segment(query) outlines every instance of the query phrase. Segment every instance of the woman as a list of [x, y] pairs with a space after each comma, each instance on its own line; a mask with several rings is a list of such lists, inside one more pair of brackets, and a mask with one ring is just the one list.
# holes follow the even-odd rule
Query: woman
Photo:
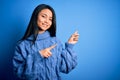
[[53, 8], [48, 5], [44, 4], [41, 4], [36, 7], [33, 13], [29, 24], [25, 34], [22, 39], [18, 42], [15, 49], [15, 53], [13, 59], [14, 72], [16, 73], [19, 78], [27, 80], [61, 80], [60, 73], [60, 72], [67, 73], [74, 69], [77, 64], [76, 57], [77, 57], [73, 50], [72, 49], [75, 43], [77, 43], [79, 35], [77, 32], [74, 33], [65, 44], [65, 50], [63, 47], [61, 43], [56, 37], [56, 17]]

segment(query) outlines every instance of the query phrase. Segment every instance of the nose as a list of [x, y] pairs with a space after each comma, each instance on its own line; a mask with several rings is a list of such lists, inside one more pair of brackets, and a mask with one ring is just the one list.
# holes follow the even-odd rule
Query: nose
[[50, 20], [46, 18], [45, 22], [48, 23], [49, 21]]

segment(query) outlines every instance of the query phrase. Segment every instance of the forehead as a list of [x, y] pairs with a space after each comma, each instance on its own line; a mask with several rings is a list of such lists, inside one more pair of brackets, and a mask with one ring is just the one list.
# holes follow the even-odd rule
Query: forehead
[[51, 16], [52, 16], [52, 11], [48, 9], [44, 9], [39, 12], [41, 14], [45, 14]]

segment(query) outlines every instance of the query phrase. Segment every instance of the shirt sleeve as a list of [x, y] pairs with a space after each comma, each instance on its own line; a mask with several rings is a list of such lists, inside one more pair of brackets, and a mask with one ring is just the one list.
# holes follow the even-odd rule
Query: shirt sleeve
[[60, 71], [64, 73], [68, 73], [73, 69], [76, 67], [77, 63], [77, 56], [75, 52], [73, 50], [74, 44], [66, 43], [65, 42], [65, 47], [64, 49], [61, 43], [60, 50], [59, 51], [61, 55], [59, 56], [61, 56], [60, 67]]
[[37, 76], [37, 65], [35, 64], [35, 60], [33, 59], [39, 59], [37, 58], [42, 59], [43, 58], [39, 53], [39, 51], [35, 52], [34, 51], [34, 55], [33, 53], [29, 53], [25, 50], [25, 46], [23, 45], [17, 45], [15, 49], [15, 53], [13, 57], [13, 64], [14, 72], [19, 78], [24, 79], [32, 79], [33, 77], [34, 75], [34, 77]]

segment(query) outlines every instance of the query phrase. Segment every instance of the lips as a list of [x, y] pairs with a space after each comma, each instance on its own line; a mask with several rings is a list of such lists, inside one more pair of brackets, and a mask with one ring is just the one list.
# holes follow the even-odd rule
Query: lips
[[49, 25], [45, 23], [42, 23], [41, 28], [46, 29], [50, 26]]
[[43, 27], [47, 27], [48, 25], [49, 24], [42, 23]]

